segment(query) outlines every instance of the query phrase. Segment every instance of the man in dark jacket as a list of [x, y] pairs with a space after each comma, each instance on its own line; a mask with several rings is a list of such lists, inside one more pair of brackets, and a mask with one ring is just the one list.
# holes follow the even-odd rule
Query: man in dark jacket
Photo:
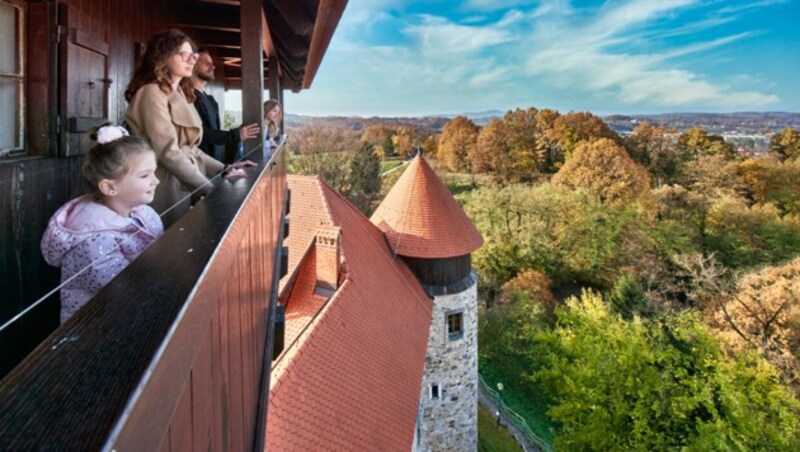
[[196, 99], [194, 104], [202, 121], [203, 127], [203, 136], [200, 148], [206, 153], [217, 159], [226, 163], [232, 163], [233, 159], [225, 156], [225, 147], [238, 148], [240, 142], [257, 137], [260, 130], [259, 124], [251, 124], [227, 131], [221, 130], [219, 106], [215, 99], [204, 91], [208, 82], [213, 81], [215, 68], [212, 58], [207, 50], [201, 49], [195, 65], [192, 80], [195, 91]]

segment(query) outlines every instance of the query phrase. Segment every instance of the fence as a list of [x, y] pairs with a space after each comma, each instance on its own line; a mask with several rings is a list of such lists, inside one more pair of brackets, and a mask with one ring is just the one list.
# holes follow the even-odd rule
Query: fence
[[491, 388], [485, 381], [483, 377], [479, 374], [479, 381], [482, 388], [494, 400], [499, 400], [498, 409], [505, 419], [519, 429], [525, 437], [529, 443], [537, 447], [544, 452], [552, 452], [553, 450], [551, 445], [537, 435], [532, 431], [524, 418], [512, 410], [503, 403], [497, 391]]

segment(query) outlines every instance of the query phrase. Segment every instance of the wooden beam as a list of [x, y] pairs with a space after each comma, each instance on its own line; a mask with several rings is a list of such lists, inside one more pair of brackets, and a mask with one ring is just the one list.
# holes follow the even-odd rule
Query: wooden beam
[[279, 63], [277, 57], [273, 57], [268, 59], [269, 89], [269, 98], [275, 100], [279, 100], [280, 96], [281, 85], [280, 84]]
[[[261, 0], [242, 0], [240, 9], [241, 19], [242, 73], [242, 92], [243, 124], [257, 123], [262, 124], [263, 118], [264, 63], [263, 38], [263, 10]], [[253, 147], [253, 139], [249, 143], [245, 143], [245, 149]], [[260, 134], [256, 139], [260, 143], [262, 139]]]
[[303, 88], [308, 89], [311, 85], [323, 58], [325, 52], [329, 45], [334, 32], [338, 25], [340, 19], [347, 4], [347, 0], [320, 0], [316, 23], [309, 51], [303, 82]]
[[263, 47], [268, 57], [271, 56], [276, 55], [276, 51], [274, 43], [272, 39], [267, 20], [263, 8], [262, 9], [262, 35]]

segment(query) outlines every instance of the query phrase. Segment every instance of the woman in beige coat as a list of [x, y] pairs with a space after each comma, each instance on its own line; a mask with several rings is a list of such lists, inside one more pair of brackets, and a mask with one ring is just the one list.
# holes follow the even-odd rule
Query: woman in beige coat
[[[135, 135], [146, 138], [156, 153], [158, 162], [157, 176], [161, 183], [156, 192], [152, 207], [161, 214], [165, 227], [175, 223], [189, 208], [192, 194], [206, 194], [214, 187], [209, 179], [225, 170], [224, 164], [206, 154], [198, 147], [202, 138], [202, 121], [193, 105], [194, 95], [190, 81], [197, 54], [190, 38], [181, 32], [173, 29], [155, 34], [148, 41], [145, 54], [124, 95], [129, 103], [126, 119]], [[229, 177], [241, 177], [241, 170], [227, 172]], [[234, 168], [253, 164], [248, 162], [236, 164]]]

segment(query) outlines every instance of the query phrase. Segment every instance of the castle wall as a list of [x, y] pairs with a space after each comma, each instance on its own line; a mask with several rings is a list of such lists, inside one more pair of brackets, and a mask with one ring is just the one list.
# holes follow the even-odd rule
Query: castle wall
[[[477, 449], [477, 410], [478, 388], [477, 349], [477, 284], [474, 284], [464, 291], [453, 295], [436, 296], [430, 329], [430, 334], [420, 398], [419, 441], [416, 449], [427, 451], [473, 451]], [[460, 338], [449, 340], [446, 317], [448, 313], [457, 312], [463, 310], [462, 324], [463, 334]], [[431, 387], [434, 384], [438, 385], [438, 398], [431, 398]]]

